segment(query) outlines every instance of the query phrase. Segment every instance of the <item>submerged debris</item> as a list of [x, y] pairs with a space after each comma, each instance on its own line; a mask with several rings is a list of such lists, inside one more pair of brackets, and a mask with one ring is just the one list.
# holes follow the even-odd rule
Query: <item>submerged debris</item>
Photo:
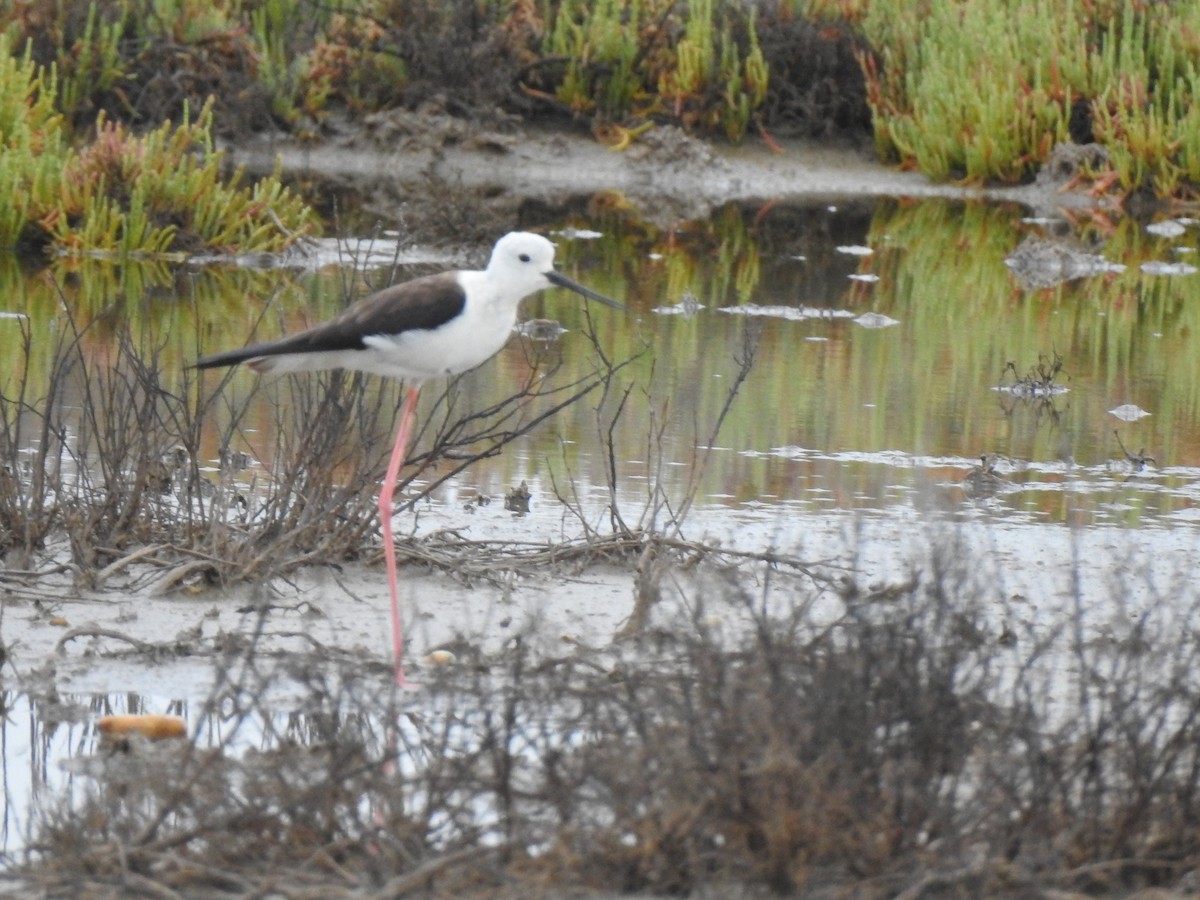
[[1157, 465], [1155, 458], [1146, 454], [1144, 447], [1140, 449], [1137, 454], [1132, 454], [1128, 451], [1120, 437], [1119, 432], [1115, 428], [1113, 433], [1126, 460], [1135, 472], [1143, 471], [1148, 463]]
[[1154, 275], [1189, 275], [1194, 274], [1198, 271], [1196, 266], [1181, 262], [1172, 263], [1152, 260], [1141, 264], [1140, 269], [1143, 273]]
[[744, 304], [739, 306], [721, 307], [719, 311], [727, 314], [757, 317], [768, 317], [789, 320], [851, 318], [855, 318], [855, 313], [849, 310], [841, 309], [810, 307], [796, 307], [777, 305]]
[[1040, 354], [1037, 364], [1033, 366], [1024, 374], [1019, 374], [1015, 362], [1011, 360], [1007, 362], [1002, 373], [1002, 378], [1011, 371], [1015, 379], [1014, 383], [997, 385], [995, 389], [1019, 397], [1045, 399], [1068, 392], [1070, 389], [1056, 380], [1065, 367], [1063, 357], [1055, 351], [1050, 358]]
[[1012, 482], [997, 473], [995, 469], [998, 459], [997, 455], [986, 453], [980, 454], [980, 463], [972, 467], [964, 478], [961, 484], [964, 491], [971, 495], [979, 496], [994, 493], [1002, 489], [1013, 486]]
[[556, 320], [540, 318], [535, 318], [520, 323], [514, 328], [517, 333], [534, 341], [548, 342], [557, 340], [569, 331]]
[[1186, 231], [1184, 222], [1177, 219], [1168, 219], [1147, 225], [1145, 229], [1147, 232], [1158, 236], [1171, 238], [1180, 236]]
[[867, 312], [855, 318], [854, 322], [862, 327], [870, 329], [880, 329], [889, 327], [900, 324], [898, 320], [877, 312]]
[[151, 740], [160, 740], [185, 737], [187, 732], [184, 720], [176, 716], [151, 714], [106, 715], [97, 721], [96, 728], [107, 738], [113, 741], [128, 740], [130, 736], [136, 735]]
[[1124, 271], [1125, 265], [1110, 262], [1103, 257], [1090, 252], [1072, 240], [1055, 240], [1034, 236], [1026, 238], [1004, 262], [1026, 289], [1039, 289], [1052, 287], [1071, 280], [1112, 272]]
[[531, 496], [527, 483], [523, 480], [520, 485], [509, 490], [505, 495], [504, 508], [515, 513], [519, 516], [523, 516], [529, 513]]
[[690, 318], [703, 309], [703, 305], [691, 291], [685, 291], [677, 304], [669, 306], [655, 307], [651, 311], [660, 315], [679, 315], [685, 318]]
[[1109, 414], [1125, 422], [1133, 422], [1153, 414], [1132, 403], [1126, 403], [1109, 410]]

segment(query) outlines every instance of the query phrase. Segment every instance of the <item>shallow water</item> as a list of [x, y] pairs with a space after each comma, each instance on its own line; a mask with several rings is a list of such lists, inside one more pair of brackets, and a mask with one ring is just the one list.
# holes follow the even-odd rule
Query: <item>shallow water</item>
[[[567, 273], [628, 303], [628, 312], [590, 308], [596, 344], [612, 362], [635, 361], [614, 378], [610, 395], [631, 391], [613, 430], [617, 494], [636, 504], [649, 483], [681, 502], [699, 465], [697, 502], [727, 508], [882, 510], [914, 506], [961, 510], [964, 498], [955, 488], [983, 453], [994, 455], [998, 483], [985, 504], [989, 514], [1053, 522], [1142, 524], [1193, 519], [1200, 464], [1200, 368], [1195, 350], [1197, 275], [1145, 273], [1144, 262], [1183, 258], [1196, 242], [1195, 226], [1170, 239], [1149, 234], [1142, 223], [1123, 222], [1101, 253], [1128, 268], [1038, 291], [1024, 290], [1003, 262], [1026, 235], [1046, 231], [1015, 204], [881, 200], [828, 205], [727, 205], [709, 221], [662, 231], [614, 216], [520, 223], [554, 235]], [[198, 354], [268, 337], [329, 315], [343, 303], [350, 277], [327, 250], [309, 270], [246, 271], [213, 265], [180, 271], [95, 272], [84, 264], [63, 290], [84, 323], [97, 319], [83, 339], [96, 360], [112, 358], [114, 323], [127, 316], [160, 352], [166, 380]], [[573, 479], [584, 485], [606, 484], [604, 443], [616, 404], [596, 409], [591, 397], [561, 412], [493, 460], [472, 466], [450, 490], [501, 493], [524, 479], [539, 488]], [[584, 377], [600, 364], [585, 334], [584, 307], [572, 294], [553, 292], [525, 301], [525, 318], [557, 320], [567, 331], [551, 342], [516, 335], [503, 353], [460, 382], [456, 410], [471, 411], [515, 392], [532, 371], [550, 388]], [[231, 403], [257, 391], [235, 447], [269, 470], [279, 438], [273, 431], [285, 387], [239, 371], [225, 392]], [[61, 319], [56, 293], [44, 272], [15, 290], [38, 338], [33, 369], [45, 364]], [[393, 249], [382, 240], [359, 270], [360, 280], [377, 286], [440, 266], [380, 266]], [[1022, 396], [1004, 388], [1059, 358], [1053, 393]], [[717, 422], [744, 358], [754, 358], [719, 430]], [[213, 461], [220, 453], [216, 416], [205, 438]], [[426, 391], [422, 411], [436, 418], [436, 391]], [[15, 339], [19, 319], [0, 322]]]
[[[560, 291], [525, 301], [525, 319], [556, 319], [566, 331], [549, 342], [518, 334], [498, 357], [457, 383], [456, 415], [500, 401], [530, 381], [553, 390], [630, 359], [608, 386], [571, 405], [492, 458], [472, 465], [401, 516], [401, 533], [453, 528], [472, 538], [548, 543], [611, 528], [615, 512], [630, 527], [651, 527], [750, 551], [775, 548], [811, 559], [852, 561], [870, 577], [903, 573], [910, 550], [951, 531], [988, 562], [998, 595], [1019, 600], [998, 614], [1036, 623], [1049, 610], [1063, 611], [1080, 596], [1079, 570], [1096, 591], [1127, 578], [1126, 605], [1094, 611], [1096, 628], [1120, 628], [1143, 613], [1171, 577], [1192, 564], [1200, 505], [1200, 313], [1198, 276], [1180, 265], [1196, 249], [1197, 226], [1152, 230], [1131, 220], [1079, 229], [1091, 252], [1123, 267], [1039, 290], [1025, 289], [1003, 262], [1025, 237], [1055, 230], [1013, 202], [881, 198], [830, 203], [728, 203], [707, 219], [660, 228], [618, 211], [532, 216], [513, 225], [548, 232], [560, 247], [559, 265], [570, 276], [628, 304], [627, 313], [586, 306]], [[34, 337], [29, 363], [35, 397], [69, 306], [91, 359], [114, 359], [122, 321], [158, 352], [167, 387], [194, 357], [321, 320], [362, 290], [445, 266], [456, 254], [405, 251], [405, 266], [387, 234], [367, 246], [330, 243], [304, 266], [257, 269], [214, 263], [177, 269], [62, 260], [31, 276], [12, 263], [1, 273], [15, 318], [0, 318], [0, 340], [17, 342], [23, 323]], [[503, 644], [502, 619], [548, 614], [549, 637], [601, 643], [628, 613], [629, 580], [596, 576], [564, 603], [554, 587], [472, 590], [441, 582], [436, 613], [421, 582], [407, 595], [419, 647], [465, 636], [486, 652]], [[204, 435], [205, 467], [216, 472], [223, 449], [246, 453], [249, 466], [235, 477], [248, 490], [270, 475], [284, 432], [289, 385], [237, 372]], [[55, 756], [85, 752], [96, 735], [85, 725], [55, 728], [18, 692], [3, 723], [9, 830], [0, 845], [20, 845], [25, 798], [51, 773]], [[208, 688], [193, 666], [176, 662], [157, 670], [63, 665], [62, 676], [85, 696], [99, 697], [140, 680], [137, 696], [95, 701], [166, 709], [202, 697]], [[370, 613], [330, 627], [327, 639], [383, 656], [381, 571], [374, 569], [352, 585], [370, 596]], [[231, 630], [238, 628], [219, 596], [169, 611], [181, 630], [219, 610]], [[2, 621], [6, 635], [46, 653], [16, 606]], [[504, 512], [501, 497], [524, 480], [532, 496], [530, 516]], [[1057, 361], [1051, 390], [1014, 390], [1014, 384]], [[247, 402], [232, 448], [221, 447], [221, 416]], [[446, 416], [445, 400], [427, 390], [420, 413], [435, 424]], [[8, 395], [21, 367], [14, 352], [0, 371]], [[980, 489], [970, 479], [982, 453], [994, 459]], [[419, 473], [413, 487], [440, 477], [445, 465]], [[68, 390], [63, 401], [79, 415], [85, 398]], [[27, 673], [39, 657], [25, 653], [15, 670]], [[217, 390], [217, 376], [204, 376], [202, 391]], [[532, 418], [543, 400], [521, 407]], [[385, 408], [399, 396], [387, 386]]]

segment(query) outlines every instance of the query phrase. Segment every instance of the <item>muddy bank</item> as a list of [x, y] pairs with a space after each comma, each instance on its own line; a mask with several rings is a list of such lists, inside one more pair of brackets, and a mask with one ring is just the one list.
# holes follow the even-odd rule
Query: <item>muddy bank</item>
[[851, 198], [887, 196], [1001, 200], [1019, 202], [1038, 210], [1096, 204], [1094, 197], [1059, 191], [1060, 183], [988, 188], [932, 182], [922, 174], [885, 167], [865, 149], [795, 140], [781, 142], [776, 150], [753, 138], [740, 146], [704, 142], [672, 127], [657, 128], [621, 149], [610, 148], [584, 133], [533, 129], [481, 131], [454, 120], [427, 120], [408, 114], [396, 114], [384, 121], [379, 118], [322, 145], [299, 145], [290, 140], [265, 139], [226, 149], [230, 160], [255, 175], [272, 172], [277, 163], [294, 175], [366, 186], [364, 202], [383, 219], [420, 216], [422, 204], [446, 204], [448, 185], [475, 202], [481, 210], [500, 210], [531, 201], [551, 205], [603, 191], [616, 191], [646, 220], [663, 226], [708, 216], [715, 208], [730, 202], [842, 201]]

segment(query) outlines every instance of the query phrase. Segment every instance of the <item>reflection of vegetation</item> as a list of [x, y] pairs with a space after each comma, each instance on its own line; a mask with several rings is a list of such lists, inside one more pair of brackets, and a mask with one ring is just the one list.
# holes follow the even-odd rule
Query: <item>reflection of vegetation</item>
[[[1143, 441], [1160, 449], [1159, 455], [1176, 460], [1200, 459], [1200, 448], [1179, 443], [1200, 411], [1200, 364], [1188, 350], [1190, 335], [1200, 328], [1200, 311], [1189, 300], [1192, 290], [1186, 279], [1149, 276], [1138, 270], [1139, 261], [1168, 253], [1169, 242], [1147, 236], [1136, 222], [1122, 222], [1103, 246], [1104, 257], [1126, 264], [1126, 271], [1089, 278], [1035, 293], [1021, 291], [1003, 266], [1003, 259], [1031, 227], [1019, 223], [1020, 211], [995, 206], [930, 202], [912, 206], [884, 204], [873, 225], [871, 243], [905, 250], [878, 254], [875, 271], [881, 275], [880, 296], [889, 297], [891, 315], [912, 323], [913, 333], [921, 336], [912, 347], [917, 379], [910, 399], [918, 408], [927, 406], [926, 392], [968, 415], [969, 420], [942, 424], [975, 437], [974, 446], [996, 446], [1011, 456], [1032, 459], [1074, 458], [1081, 463], [1102, 461], [1111, 455], [1108, 409], [1122, 402], [1136, 402], [1155, 413], [1141, 429], [1154, 428], [1156, 435]], [[1008, 360], [1036, 360], [1048, 345], [1069, 360], [1074, 390], [1059, 417], [1041, 418], [1036, 408], [1021, 406], [1009, 420], [987, 417], [988, 394], [979, 388], [992, 385]], [[1153, 394], [1134, 393], [1130, 385], [1136, 371], [1140, 392], [1154, 384]], [[961, 453], [972, 455], [972, 442], [963, 442]], [[903, 380], [899, 370], [879, 377]]]
[[[197, 344], [210, 332], [237, 331], [237, 341], [252, 329], [261, 311], [246, 302], [246, 297], [267, 297], [281, 289], [281, 272], [270, 273], [227, 266], [208, 266], [183, 272], [161, 260], [118, 260], [58, 256], [45, 268], [32, 273], [23, 271], [12, 256], [0, 256], [0, 290], [14, 309], [21, 310], [38, 340], [33, 342], [28, 360], [11, 353], [0, 360], [0, 386], [19, 378], [27, 379], [35, 392], [41, 392], [49, 382], [56, 352], [54, 337], [65, 326], [64, 307], [70, 310], [70, 320], [81, 333], [84, 346], [102, 357], [112, 351], [116, 336], [126, 331], [137, 336], [157, 336], [165, 342], [160, 349], [164, 383], [175, 387], [183, 367], [197, 355]], [[16, 330], [14, 322], [0, 319], [0, 327]]]
[[[747, 302], [886, 313], [903, 324], [893, 331], [868, 331], [845, 319], [763, 320], [757, 365], [727, 419], [720, 443], [729, 450], [711, 463], [704, 490], [733, 498], [796, 497], [811, 487], [829, 489], [852, 505], [878, 503], [901, 484], [923, 484], [932, 474], [883, 464], [834, 464], [789, 457], [789, 451], [955, 455], [971, 461], [985, 448], [1021, 461], [1075, 460], [1080, 466], [1099, 465], [1121, 453], [1111, 434], [1109, 408], [1134, 401], [1155, 414], [1132, 427], [1131, 440], [1178, 465], [1200, 463], [1194, 423], [1200, 416], [1200, 358], [1187, 349], [1200, 321], [1187, 278], [1153, 277], [1139, 271], [1138, 261], [1163, 256], [1171, 244], [1123, 220], [1096, 251], [1127, 268], [1036, 292], [1023, 291], [1003, 261], [1037, 225], [1022, 222], [1025, 211], [1017, 206], [935, 200], [914, 203], [884, 200], [876, 205], [873, 221], [804, 247], [808, 259], [793, 260], [789, 235], [826, 231], [832, 221], [820, 206], [777, 216], [729, 206], [705, 222], [687, 223], [668, 236], [644, 222], [580, 220], [604, 233], [595, 241], [566, 244], [563, 256], [569, 265], [592, 264], [582, 278], [642, 310], [672, 305], [688, 290], [703, 302], [693, 318], [643, 314], [632, 328], [614, 320], [602, 320], [603, 343], [631, 356], [643, 340], [653, 349], [644, 359], [645, 409], [631, 418], [620, 445], [629, 459], [649, 460], [645, 431], [652, 420], [664, 433], [657, 455], [686, 464], [703, 438], [702, 424], [714, 421], [749, 322], [715, 310], [743, 301], [728, 247], [753, 260], [759, 276], [744, 298]], [[1025, 374], [1052, 347], [1068, 362], [1072, 391], [1053, 404], [1024, 402], [996, 389], [1009, 359]], [[846, 281], [855, 259], [828, 251], [832, 242], [866, 244], [876, 251], [865, 263], [881, 280], [868, 288]], [[1036, 498], [1051, 519], [1078, 512], [1079, 502], [1064, 491], [1047, 491]], [[594, 422], [568, 414], [558, 426], [566, 434], [592, 433]], [[1166, 511], [1185, 501], [1160, 493], [1145, 501]], [[531, 454], [553, 460], [556, 450], [538, 445]]]
[[[867, 290], [844, 280], [853, 259], [814, 249], [803, 262], [777, 256], [793, 250], [767, 217], [730, 206], [707, 222], [680, 226], [670, 240], [644, 224], [602, 223], [603, 238], [565, 248], [571, 261], [584, 251], [604, 263], [587, 276], [642, 309], [671, 305], [688, 289], [704, 303], [696, 317], [644, 316], [636, 337], [651, 344], [655, 363], [648, 415], [673, 422], [666, 430], [669, 458], [688, 460], [697, 441], [695, 422], [711, 422], [748, 322], [714, 311], [742, 300], [723, 245], [754, 256], [760, 277], [744, 299], [757, 303], [883, 312], [903, 322], [901, 330], [867, 331], [845, 320], [763, 321], [758, 364], [723, 431], [722, 443], [733, 452], [713, 465], [707, 490], [734, 497], [795, 496], [811, 470], [817, 487], [836, 488], [838, 495], [881, 498], [898, 483], [922, 480], [920, 473], [884, 465], [828, 466], [769, 455], [773, 448], [953, 455], [972, 460], [985, 447], [1013, 458], [1100, 464], [1119, 452], [1108, 426], [1110, 407], [1136, 401], [1155, 414], [1135, 427], [1135, 440], [1180, 465], [1200, 460], [1192, 435], [1200, 401], [1200, 361], [1187, 350], [1190, 332], [1200, 328], [1200, 309], [1189, 303], [1188, 279], [1151, 277], [1138, 270], [1138, 260], [1162, 256], [1170, 244], [1122, 221], [1098, 252], [1128, 268], [1038, 292], [1023, 291], [1003, 261], [1035, 226], [1021, 222], [1024, 211], [1016, 206], [931, 200], [916, 203], [880, 201], [867, 233], [843, 234], [837, 242], [867, 244], [876, 251], [867, 264], [881, 280]], [[1051, 409], [994, 390], [1009, 359], [1018, 361], [1021, 374], [1052, 347], [1069, 363], [1073, 391]], [[780, 216], [787, 234], [828, 228], [821, 209]], [[1038, 498], [1052, 518], [1065, 514], [1071, 503], [1057, 490]], [[631, 428], [625, 444], [629, 458], [646, 460], [645, 431]], [[752, 462], [735, 455], [742, 449], [767, 455]], [[619, 329], [608, 339], [621, 346], [631, 338]], [[566, 430], [591, 427], [581, 420], [562, 424]], [[1152, 503], [1177, 504], [1179, 500], [1161, 496]], [[708, 232], [715, 222], [727, 223], [720, 232]]]
[[[1200, 419], [1200, 356], [1190, 351], [1190, 335], [1200, 331], [1200, 316], [1187, 279], [1147, 276], [1137, 261], [1164, 256], [1171, 243], [1121, 221], [1098, 252], [1128, 268], [1036, 292], [1023, 291], [1002, 261], [1038, 225], [1024, 224], [1018, 207], [934, 200], [878, 203], [872, 220], [830, 214], [822, 207], [761, 210], [727, 206], [708, 218], [667, 231], [619, 212], [562, 223], [601, 231], [597, 240], [561, 242], [560, 260], [566, 272], [628, 303], [636, 315], [595, 317], [599, 344], [615, 359], [638, 357], [632, 411], [617, 424], [617, 458], [664, 461], [679, 478], [718, 417], [749, 329], [760, 330], [756, 367], [725, 420], [719, 451], [708, 464], [700, 492], [739, 498], [802, 496], [809, 485], [842, 484], [837, 496], [878, 503], [898, 481], [921, 480], [921, 472], [880, 464], [835, 465], [803, 455], [846, 451], [954, 455], [969, 461], [985, 449], [1019, 460], [1075, 459], [1083, 467], [1121, 456], [1107, 410], [1130, 401], [1154, 413], [1121, 433], [1131, 448], [1145, 446], [1168, 467], [1200, 461], [1194, 422]], [[119, 266], [87, 260], [55, 260], [50, 271], [26, 276], [11, 262], [0, 270], [0, 288], [30, 313], [38, 336], [57, 326], [64, 296], [82, 325], [93, 321], [84, 338], [89, 353], [105, 354], [125, 317], [136, 335], [172, 335], [161, 351], [166, 385], [202, 348], [267, 338], [329, 316], [345, 301], [336, 269], [311, 275], [204, 268], [182, 275], [164, 265]], [[592, 436], [597, 422], [588, 404], [574, 404], [521, 444], [524, 450], [472, 470], [472, 483], [492, 491], [566, 467], [575, 477], [603, 480], [587, 439], [561, 446], [559, 436]], [[1022, 374], [1052, 347], [1069, 363], [1072, 390], [1050, 410], [994, 390], [1009, 359]], [[568, 331], [552, 351], [562, 355], [559, 377], [572, 381], [586, 376], [592, 358], [580, 349], [586, 309], [572, 300], [551, 294], [526, 301], [524, 316], [557, 318]], [[757, 320], [716, 312], [741, 302], [883, 312], [903, 323], [896, 330], [868, 330], [847, 319]], [[502, 401], [528, 374], [530, 345], [517, 339], [498, 360], [464, 380], [473, 409]], [[648, 310], [677, 304], [686, 292], [698, 297], [701, 308], [691, 317], [657, 315]], [[831, 244], [867, 244], [877, 251], [865, 261], [830, 251]], [[276, 433], [268, 403], [253, 406], [259, 437]], [[847, 281], [845, 275], [865, 265], [881, 280], [869, 287]], [[53, 341], [37, 340], [33, 369], [45, 373]], [[1047, 492], [1038, 502], [1063, 504], [1051, 516], [1065, 513], [1064, 492]], [[662, 434], [661, 447], [646, 448], [649, 422]], [[256, 378], [237, 375], [235, 389], [250, 390]], [[1174, 494], [1160, 494], [1149, 504], [1178, 504]], [[820, 235], [801, 248], [793, 243], [796, 234]]]
[[[678, 224], [668, 229], [637, 219], [627, 212], [597, 216], [572, 224], [597, 228], [603, 234], [587, 249], [598, 257], [594, 275], [603, 291], [605, 278], [615, 278], [613, 289], [653, 308], [677, 303], [686, 294], [690, 293], [708, 308], [747, 302], [760, 286], [761, 261], [753, 224], [739, 204], [727, 204], [707, 218]], [[567, 261], [579, 256], [585, 247], [569, 245], [563, 248]]]
[[[890, 238], [882, 247], [903, 247], [905, 253], [878, 253], [877, 271], [898, 289], [893, 301], [912, 305], [921, 332], [947, 331], [956, 337], [950, 348], [955, 356], [982, 353], [968, 368], [995, 376], [1009, 359], [1035, 359], [1050, 345], [1069, 359], [1075, 383], [1095, 384], [1107, 391], [1121, 389], [1135, 360], [1158, 360], [1163, 373], [1162, 394], [1152, 398], [1157, 414], [1173, 408], [1177, 416], [1200, 414], [1200, 362], [1184, 350], [1188, 335], [1200, 327], [1200, 312], [1191, 301], [1187, 278], [1148, 276], [1138, 268], [1143, 261], [1170, 254], [1170, 242], [1147, 235], [1138, 222], [1122, 220], [1102, 248], [1104, 257], [1126, 265], [1126, 269], [1033, 293], [1021, 292], [1002, 262], [1032, 226], [1021, 226], [1019, 211], [990, 205], [937, 202], [913, 206], [883, 205], [871, 232]], [[954, 265], [947, 265], [947, 247], [954, 247]]]

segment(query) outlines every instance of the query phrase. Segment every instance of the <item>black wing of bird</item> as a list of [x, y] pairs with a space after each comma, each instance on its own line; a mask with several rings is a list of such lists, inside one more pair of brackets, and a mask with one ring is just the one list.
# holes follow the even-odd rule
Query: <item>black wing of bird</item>
[[260, 357], [306, 353], [366, 349], [364, 338], [376, 335], [395, 336], [411, 330], [434, 330], [461, 313], [466, 303], [465, 293], [453, 273], [439, 273], [386, 288], [360, 299], [327, 322], [276, 340], [204, 356], [194, 364], [195, 368], [209, 368], [232, 365]]

